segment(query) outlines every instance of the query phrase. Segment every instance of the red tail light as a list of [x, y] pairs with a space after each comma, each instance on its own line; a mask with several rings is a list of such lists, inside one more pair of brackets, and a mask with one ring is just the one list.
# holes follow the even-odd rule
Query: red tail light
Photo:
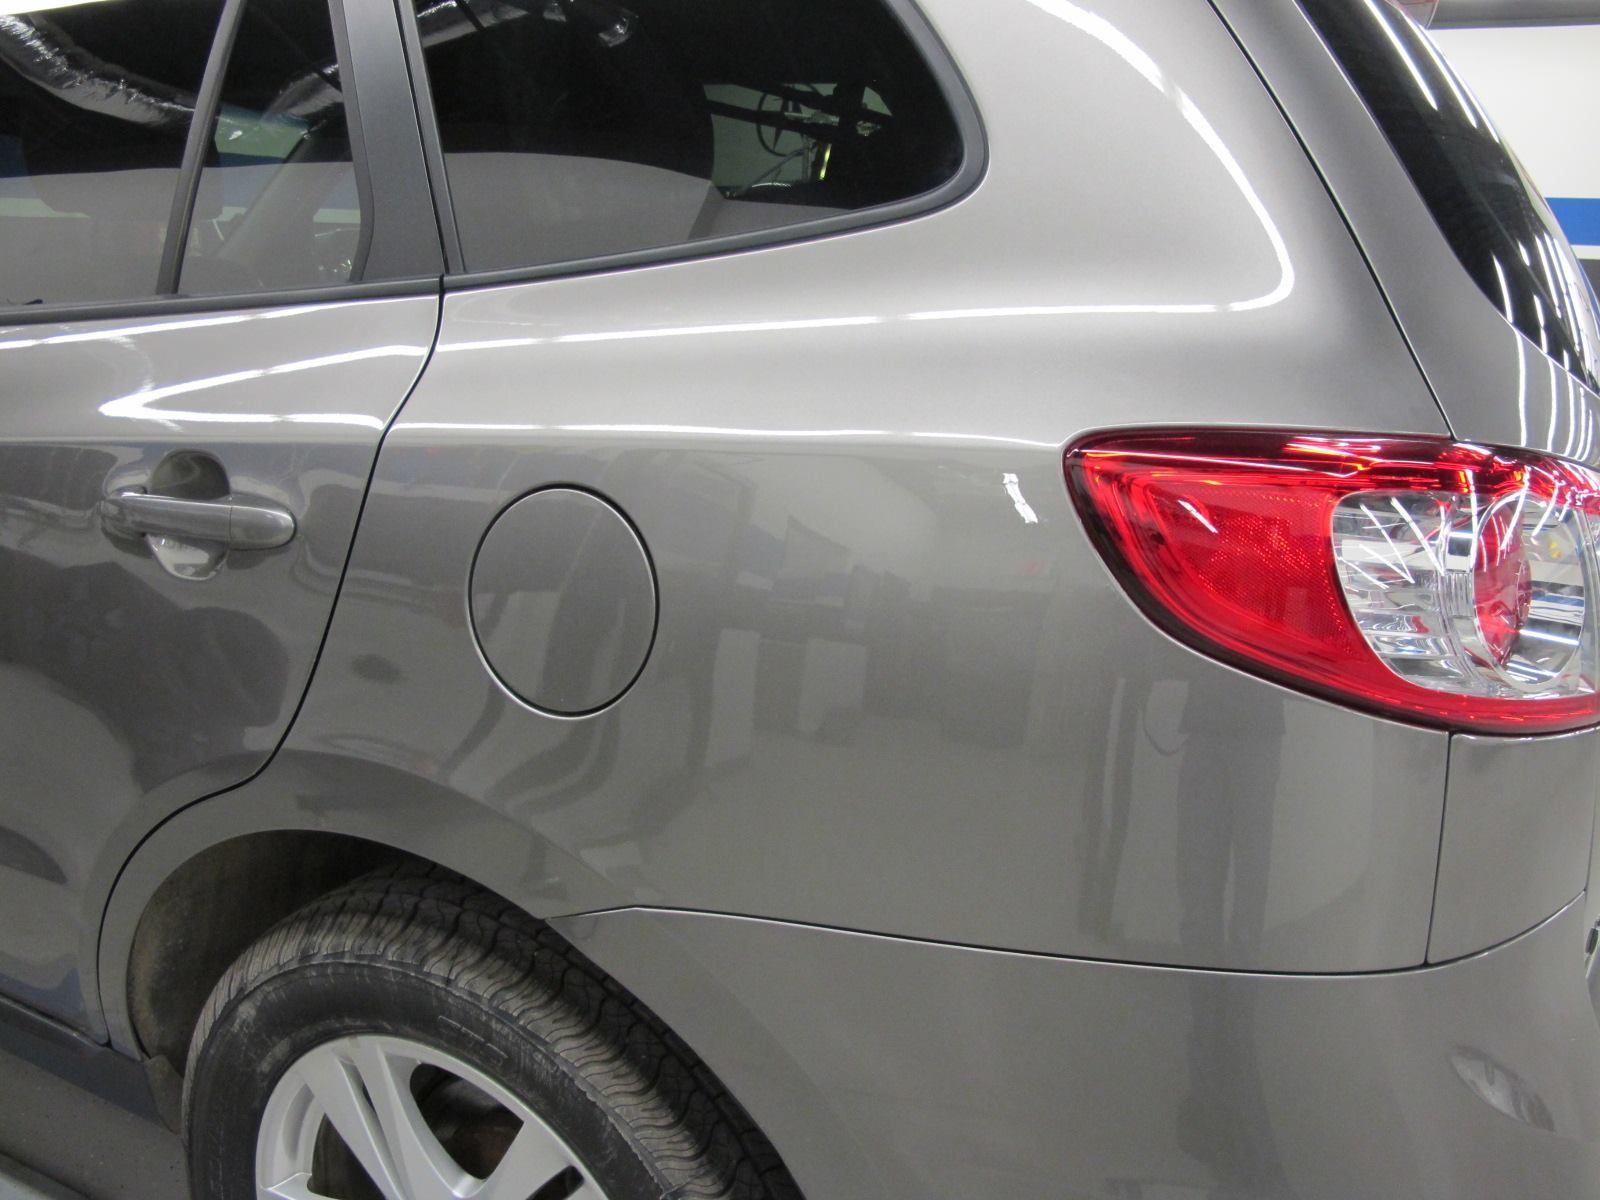
[[1600, 723], [1600, 641], [1587, 597], [1600, 565], [1600, 473], [1547, 457], [1432, 439], [1274, 432], [1156, 431], [1096, 436], [1068, 450], [1068, 483], [1098, 549], [1142, 610], [1176, 637], [1247, 670], [1394, 717], [1455, 728], [1526, 734]]

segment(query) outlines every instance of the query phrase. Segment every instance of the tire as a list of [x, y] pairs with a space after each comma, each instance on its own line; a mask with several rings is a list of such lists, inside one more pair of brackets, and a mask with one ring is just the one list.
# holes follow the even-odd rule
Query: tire
[[243, 954], [218, 983], [204, 1008], [191, 1042], [184, 1098], [184, 1123], [194, 1195], [212, 1200], [255, 1200], [266, 1196], [422, 1200], [466, 1194], [525, 1200], [799, 1200], [799, 1192], [770, 1144], [706, 1067], [647, 1010], [547, 929], [504, 902], [441, 870], [405, 865], [374, 873], [292, 915]]

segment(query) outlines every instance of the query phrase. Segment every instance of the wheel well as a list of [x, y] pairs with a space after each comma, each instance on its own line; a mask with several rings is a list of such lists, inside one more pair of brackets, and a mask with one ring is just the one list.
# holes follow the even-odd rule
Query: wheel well
[[146, 1055], [165, 1062], [180, 1076], [185, 1068], [190, 1037], [213, 986], [239, 954], [290, 913], [380, 865], [409, 858], [389, 847], [352, 837], [321, 832], [277, 831], [253, 834], [222, 842], [191, 858], [161, 884], [146, 907], [135, 932], [128, 968], [128, 1003], [133, 1029]]
[[[179, 1131], [183, 1085], [191, 1039], [213, 989], [243, 952], [291, 914], [387, 865], [404, 872], [420, 869], [431, 878], [463, 884], [504, 904], [510, 904], [491, 890], [443, 866], [386, 845], [347, 835], [306, 831], [270, 831], [243, 835], [217, 844], [188, 859], [158, 886], [139, 918], [128, 957], [127, 1000], [131, 1028], [147, 1058], [146, 1068], [156, 1109], [174, 1131]], [[802, 1197], [776, 1149], [711, 1069], [657, 1015], [557, 933], [522, 909], [514, 909], [539, 927], [614, 996], [624, 999], [642, 1020], [649, 1022], [687, 1064], [693, 1075], [726, 1101], [750, 1147], [755, 1148], [774, 1196]]]

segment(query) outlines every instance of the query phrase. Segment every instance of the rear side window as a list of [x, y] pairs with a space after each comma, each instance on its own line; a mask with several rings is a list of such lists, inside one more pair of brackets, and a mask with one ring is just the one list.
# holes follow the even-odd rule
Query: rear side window
[[1300, 0], [1303, 7], [1384, 132], [1463, 266], [1505, 317], [1556, 362], [1590, 387], [1598, 387], [1594, 295], [1545, 203], [1474, 98], [1420, 28], [1384, 0]]
[[221, 0], [105, 0], [0, 17], [0, 306], [139, 299], [154, 296], [187, 134], [222, 6]]
[[465, 267], [472, 271], [557, 264], [763, 231], [892, 204], [935, 190], [957, 175], [963, 160], [961, 139], [946, 97], [906, 30], [879, 0], [628, 0], [626, 7], [611, 0], [419, 0], [416, 12]]
[[223, 81], [221, 100], [200, 178], [179, 280], [183, 294], [209, 294], [291, 289], [350, 282], [359, 259], [363, 224], [344, 95], [329, 11], [325, 0], [247, 0]]

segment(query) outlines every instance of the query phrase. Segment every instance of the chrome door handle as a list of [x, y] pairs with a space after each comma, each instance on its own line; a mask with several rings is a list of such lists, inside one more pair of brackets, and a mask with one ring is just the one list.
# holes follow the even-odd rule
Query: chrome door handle
[[295, 518], [287, 510], [266, 502], [229, 496], [214, 500], [196, 500], [145, 493], [136, 489], [116, 493], [101, 501], [101, 515], [106, 525], [122, 533], [151, 535], [206, 542], [236, 550], [266, 550], [288, 544], [296, 532]]

